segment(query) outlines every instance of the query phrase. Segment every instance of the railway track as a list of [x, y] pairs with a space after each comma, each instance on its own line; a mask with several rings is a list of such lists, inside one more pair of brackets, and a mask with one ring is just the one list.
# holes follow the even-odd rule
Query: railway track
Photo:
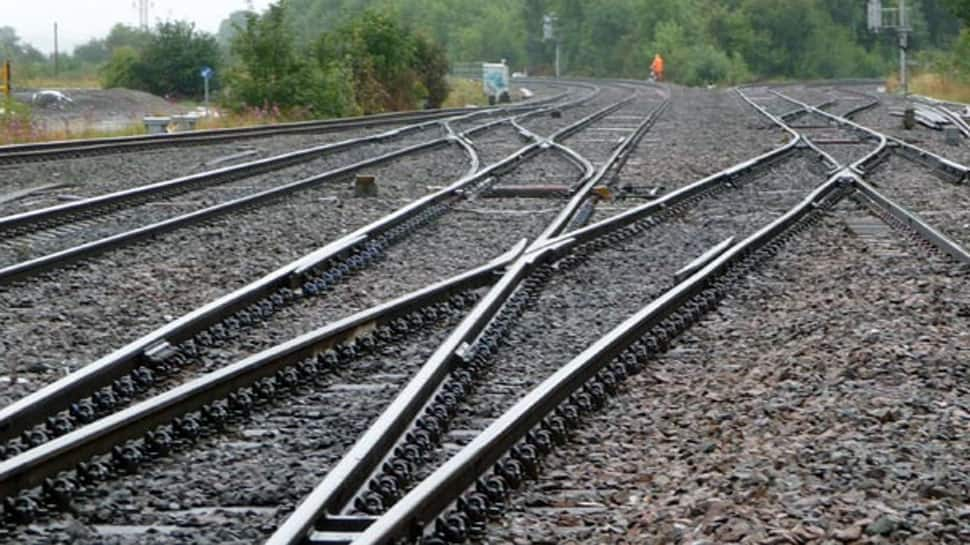
[[[578, 123], [581, 124], [586, 124], [590, 123], [594, 121], [603, 115], [606, 115], [616, 107], [611, 106], [611, 107], [604, 108], [600, 107], [597, 111], [592, 113], [581, 119]], [[517, 155], [511, 158], [502, 165], [499, 166], [505, 167], [511, 164], [515, 164], [513, 163], [521, 157]], [[481, 274], [473, 275], [473, 282], [482, 282], [482, 276], [489, 276], [486, 274]], [[481, 177], [476, 179], [485, 179], [492, 169], [487, 169], [478, 175]], [[584, 197], [581, 192], [589, 189], [584, 186], [580, 187], [579, 188], [577, 192], [577, 197]], [[309, 284], [304, 284], [303, 288], [305, 292], [308, 289], [312, 290], [312, 286], [308, 285]], [[219, 339], [215, 344], [220, 346], [225, 339]], [[562, 222], [569, 219], [568, 215], [558, 221]], [[20, 448], [16, 448], [12, 451], [8, 452], [8, 455], [16, 452]], [[585, 177], [589, 177], [589, 173], [581, 173]], [[75, 384], [71, 387], [76, 387], [77, 385], [76, 381], [71, 381]], [[393, 256], [392, 258], [386, 260], [387, 263], [393, 260]], [[47, 394], [55, 393], [50, 389]], [[128, 356], [121, 355], [123, 356], [119, 359], [123, 359]], [[288, 331], [291, 337], [292, 334], [292, 330]], [[559, 213], [558, 206], [555, 212]], [[573, 199], [578, 202], [581, 199]], [[206, 342], [201, 345], [206, 346]], [[50, 401], [50, 398], [47, 398], [47, 401]], [[465, 286], [465, 283], [460, 285]], [[55, 443], [59, 440], [55, 440], [54, 443]], [[632, 140], [630, 144], [634, 143]], [[40, 446], [46, 446], [44, 445], [37, 445]], [[438, 225], [434, 226], [438, 228]], [[468, 282], [467, 280], [462, 282]], [[230, 335], [231, 338], [234, 335]], [[466, 183], [465, 185], [470, 185]], [[408, 304], [413, 304], [412, 302]], [[76, 392], [80, 390], [75, 390]], [[504, 221], [507, 223], [507, 221], [503, 220]], [[27, 439], [27, 436], [24, 437]], [[569, 129], [569, 127], [566, 128]]]
[[[141, 469], [150, 477], [136, 477], [139, 488], [175, 482], [192, 463], [208, 474], [192, 478], [192, 488], [205, 488], [201, 505], [216, 498], [240, 508], [230, 519], [243, 529], [218, 538], [260, 539], [264, 531], [242, 521], [248, 516], [276, 529], [267, 544], [386, 543], [423, 536], [424, 543], [454, 543], [504, 534], [492, 522], [514, 503], [512, 492], [540, 474], [551, 452], [567, 450], [566, 445], [626, 383], [647, 384], [638, 374], [682, 353], [668, 350], [713, 310], [736, 304], [752, 281], [838, 217], [886, 259], [898, 258], [900, 240], [932, 256], [937, 271], [970, 263], [970, 255], [934, 225], [883, 195], [883, 184], [872, 184], [884, 166], [905, 157], [947, 179], [967, 175], [961, 166], [823, 110], [850, 115], [876, 106], [861, 99], [844, 111], [831, 99], [810, 105], [768, 88], [744, 90], [737, 97], [788, 138], [771, 149], [755, 148], [757, 156], [587, 226], [604, 197], [598, 188], [617, 184], [636, 147], [669, 109], [669, 103], [625, 81], [598, 95], [610, 106], [592, 104], [561, 115], [513, 121], [515, 136], [534, 142], [466, 185], [461, 199], [506, 212], [518, 207], [531, 227], [514, 227], [526, 240], [482, 267], [440, 258], [460, 253], [453, 245], [435, 246], [411, 237], [383, 251], [380, 259], [351, 278], [376, 285], [378, 278], [401, 278], [400, 290], [381, 293], [386, 302], [340, 319], [311, 300], [292, 302], [266, 318], [279, 331], [247, 353], [233, 347], [235, 334], [219, 336], [217, 326], [205, 332], [216, 341], [191, 343], [209, 350], [207, 373], [177, 385], [160, 382], [155, 396], [105, 412], [103, 417], [49, 441], [49, 436], [0, 464], [0, 495], [7, 498], [3, 514], [22, 523], [72, 504], [78, 491], [91, 495], [99, 481]], [[84, 391], [99, 388], [93, 380], [79, 386], [76, 376], [64, 392], [52, 390], [0, 412], [0, 433], [31, 445], [33, 426]], [[286, 460], [285, 485], [273, 483], [267, 496], [248, 485], [228, 502], [225, 490], [211, 485], [221, 466], [245, 468], [245, 452], [266, 463]], [[321, 258], [342, 255], [332, 247], [281, 273], [286, 281], [259, 290], [286, 299], [295, 284], [303, 292], [335, 287], [332, 276], [304, 276]], [[162, 527], [156, 518], [124, 514], [151, 498], [141, 492], [111, 496], [113, 532]], [[527, 201], [502, 195], [499, 186], [521, 189], [541, 180], [570, 181], [569, 197]], [[468, 203], [452, 206], [422, 231], [436, 239], [467, 235], [456, 215], [469, 211]], [[131, 351], [135, 358], [163, 353], [181, 333], [172, 328]], [[873, 143], [833, 153], [817, 131], [835, 132]], [[409, 281], [414, 262], [434, 267], [434, 278], [452, 277], [425, 287], [419, 274]], [[274, 425], [312, 430], [306, 439], [272, 431]], [[312, 325], [291, 314], [304, 306], [321, 320]], [[487, 256], [509, 247], [497, 229]], [[314, 407], [342, 403], [348, 413], [335, 416]], [[624, 137], [609, 141], [589, 136], [606, 130], [621, 131]], [[263, 436], [277, 437], [280, 448], [258, 451]], [[507, 216], [471, 231], [508, 228]], [[182, 521], [193, 513], [180, 504], [169, 519]], [[172, 451], [179, 465], [151, 461]], [[237, 446], [221, 449], [227, 426]], [[295, 506], [294, 488], [313, 491]], [[458, 244], [486, 248], [486, 240], [466, 239]], [[349, 435], [339, 440], [323, 428], [345, 430]], [[186, 326], [198, 329], [206, 308]], [[292, 324], [299, 331], [319, 327], [293, 340]], [[118, 370], [127, 371], [124, 354], [118, 353]], [[163, 494], [163, 500], [179, 503], [180, 494]], [[547, 217], [534, 208], [554, 203]], [[273, 507], [254, 515], [252, 509], [266, 503]], [[454, 232], [442, 222], [455, 218]]]

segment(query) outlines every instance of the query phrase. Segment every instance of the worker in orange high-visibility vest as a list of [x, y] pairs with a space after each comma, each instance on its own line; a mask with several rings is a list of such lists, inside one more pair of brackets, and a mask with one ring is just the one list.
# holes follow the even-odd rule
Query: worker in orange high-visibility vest
[[662, 56], [658, 53], [655, 57], [651, 65], [651, 71], [653, 76], [656, 81], [664, 81], [664, 60]]

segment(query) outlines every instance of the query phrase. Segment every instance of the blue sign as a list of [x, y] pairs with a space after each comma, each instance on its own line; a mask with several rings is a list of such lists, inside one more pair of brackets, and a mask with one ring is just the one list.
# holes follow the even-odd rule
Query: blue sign
[[211, 80], [215, 73], [213, 69], [209, 67], [204, 67], [201, 71], [201, 77], [206, 80]]

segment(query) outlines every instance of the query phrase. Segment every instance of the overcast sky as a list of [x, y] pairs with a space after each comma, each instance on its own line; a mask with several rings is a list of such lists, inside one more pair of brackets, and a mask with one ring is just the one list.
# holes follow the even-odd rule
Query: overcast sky
[[[119, 22], [136, 26], [138, 22], [137, 0], [0, 0], [0, 26], [13, 26], [21, 38], [46, 53], [53, 51], [53, 25], [55, 21], [59, 24], [60, 50], [72, 51], [75, 46], [95, 37], [104, 37], [112, 26]], [[246, 9], [248, 2], [244, 0], [152, 0], [151, 20], [177, 19], [194, 21], [199, 28], [213, 33], [217, 31], [221, 21], [233, 11]], [[270, 4], [272, 0], [253, 0], [254, 7], [260, 11]]]

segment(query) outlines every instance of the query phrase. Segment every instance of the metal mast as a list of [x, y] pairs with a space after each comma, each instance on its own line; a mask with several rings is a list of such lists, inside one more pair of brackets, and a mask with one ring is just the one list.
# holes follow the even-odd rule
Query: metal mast
[[908, 38], [909, 30], [907, 23], [907, 19], [906, 4], [905, 0], [899, 0], [899, 26], [898, 30], [899, 36], [900, 58], [900, 81], [904, 97], [909, 95], [908, 69], [907, 62]]
[[139, 20], [139, 26], [143, 29], [148, 29], [150, 22], [150, 8], [152, 3], [151, 0], [137, 0], [137, 4]]

